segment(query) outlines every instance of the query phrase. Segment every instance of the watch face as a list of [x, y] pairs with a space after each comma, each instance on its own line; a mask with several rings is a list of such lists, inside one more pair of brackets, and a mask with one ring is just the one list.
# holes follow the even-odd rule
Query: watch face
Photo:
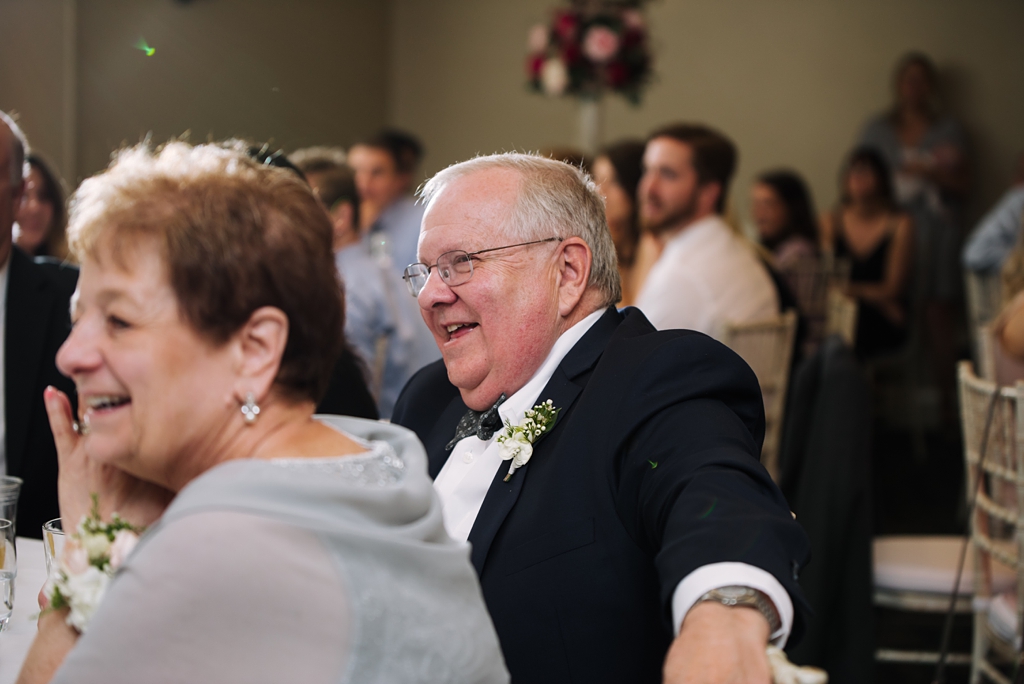
[[753, 595], [755, 593], [750, 588], [737, 586], [727, 586], [716, 589], [716, 592], [724, 598], [736, 600], [745, 598]]

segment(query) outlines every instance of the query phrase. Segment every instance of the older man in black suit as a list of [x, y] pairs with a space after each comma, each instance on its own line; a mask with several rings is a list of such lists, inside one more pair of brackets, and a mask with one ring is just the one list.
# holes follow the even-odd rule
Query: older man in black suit
[[[514, 681], [527, 682], [711, 682], [769, 682], [765, 647], [802, 628], [804, 607], [795, 576], [808, 557], [807, 541], [758, 459], [764, 426], [762, 402], [754, 374], [735, 354], [701, 333], [655, 330], [638, 309], [615, 310], [620, 290], [613, 247], [595, 185], [574, 166], [526, 155], [509, 154], [473, 159], [438, 173], [423, 189], [427, 206], [419, 242], [419, 262], [405, 272], [444, 359], [423, 369], [406, 385], [392, 420], [415, 430], [427, 447], [449, 534], [472, 543], [471, 554]], [[558, 415], [549, 426], [537, 412], [537, 428], [507, 441], [504, 437], [547, 400]]]
[[54, 263], [36, 263], [12, 243], [13, 218], [24, 189], [24, 159], [28, 149], [25, 137], [10, 117], [0, 111], [0, 282], [4, 349], [0, 384], [4, 408], [0, 415], [0, 473], [20, 477], [23, 481], [17, 515], [18, 535], [40, 537], [42, 523], [58, 516], [56, 451], [43, 402], [43, 389], [53, 384], [73, 396], [74, 385], [58, 372], [55, 365], [55, 355], [70, 330], [69, 300], [75, 286], [77, 270]]

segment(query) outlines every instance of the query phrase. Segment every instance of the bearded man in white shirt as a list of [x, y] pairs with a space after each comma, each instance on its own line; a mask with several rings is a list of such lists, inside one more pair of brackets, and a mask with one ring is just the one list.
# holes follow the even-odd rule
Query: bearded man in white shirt
[[[764, 432], [763, 407], [755, 375], [735, 354], [706, 336], [687, 331], [656, 331], [638, 309], [615, 310], [621, 291], [614, 250], [597, 187], [581, 170], [563, 163], [529, 155], [509, 154], [472, 159], [439, 172], [423, 189], [426, 210], [419, 240], [418, 259], [404, 274], [444, 358], [415, 374], [398, 399], [392, 421], [414, 430], [425, 445], [448, 532], [455, 539], [466, 540], [514, 682], [769, 682], [765, 647], [803, 629], [807, 609], [795, 577], [809, 556], [806, 538], [758, 459]], [[540, 427], [504, 446], [501, 436], [524, 426], [532, 414]]]
[[721, 339], [726, 324], [763, 320], [779, 314], [778, 294], [765, 266], [749, 245], [726, 224], [722, 217], [737, 155], [733, 143], [715, 130], [700, 125], [674, 124], [658, 130], [649, 137], [643, 160], [644, 170], [638, 191], [641, 220], [645, 229], [664, 240], [663, 252], [651, 269], [636, 299], [636, 305], [658, 329], [691, 329]]

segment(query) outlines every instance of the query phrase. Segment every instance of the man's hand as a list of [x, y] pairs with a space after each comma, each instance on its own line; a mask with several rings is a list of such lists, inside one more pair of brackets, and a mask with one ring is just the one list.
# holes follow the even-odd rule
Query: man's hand
[[665, 661], [663, 681], [667, 684], [770, 684], [772, 680], [766, 649], [770, 635], [768, 621], [755, 609], [744, 607], [731, 607], [708, 601], [696, 605], [687, 613], [678, 636], [670, 648]]
[[148, 526], [160, 517], [173, 498], [173, 493], [157, 485], [143, 481], [110, 465], [99, 464], [87, 455], [83, 438], [73, 430], [71, 405], [66, 395], [50, 386], [44, 393], [44, 399], [58, 454], [58, 495], [61, 514], [68, 530], [73, 529], [92, 508], [91, 494], [98, 494], [101, 519], [109, 521], [112, 513], [117, 511], [126, 521], [139, 526]]

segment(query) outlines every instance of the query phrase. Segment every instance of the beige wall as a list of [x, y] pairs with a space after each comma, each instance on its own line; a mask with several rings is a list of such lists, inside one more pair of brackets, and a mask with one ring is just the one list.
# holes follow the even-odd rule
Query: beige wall
[[[235, 136], [268, 141], [288, 149], [315, 143], [348, 144], [378, 128], [387, 118], [389, 11], [388, 3], [371, 0], [197, 0], [187, 4], [168, 0], [77, 0], [76, 4], [77, 150], [76, 176], [89, 175], [106, 166], [111, 151], [126, 142], [134, 144], [150, 132], [157, 141], [191, 131], [191, 141]], [[64, 0], [0, 0], [0, 108], [18, 109], [35, 146], [58, 156], [61, 139], [61, 13]], [[141, 36], [157, 51], [150, 58], [134, 47]]]
[[[0, 108], [18, 110], [34, 145], [53, 159], [70, 180], [104, 167], [111, 149], [151, 132], [159, 140], [191, 130], [193, 140], [234, 135], [273, 140], [287, 149], [318, 142], [346, 144], [388, 122], [416, 131], [427, 145], [426, 173], [476, 153], [576, 143], [579, 113], [573, 100], [550, 100], [527, 92], [524, 82], [525, 35], [559, 0], [198, 0], [185, 4], [168, 0], [0, 0]], [[746, 217], [748, 179], [768, 166], [791, 165], [806, 175], [822, 208], [834, 201], [836, 169], [866, 116], [888, 105], [891, 64], [908, 47], [928, 50], [941, 66], [952, 110], [966, 123], [975, 155], [975, 209], [989, 204], [1001, 191], [1015, 152], [1024, 148], [1024, 44], [1024, 4], [1018, 0], [865, 0], [855, 3], [812, 0], [662, 0], [649, 5], [658, 77], [638, 109], [613, 96], [605, 105], [605, 140], [643, 135], [658, 124], [677, 119], [705, 120], [736, 138], [742, 159], [733, 197], [741, 219]], [[76, 6], [73, 76], [77, 78], [71, 131], [78, 137], [73, 151], [65, 148], [64, 10]], [[157, 51], [151, 58], [132, 47], [142, 35]]]
[[[834, 202], [836, 170], [866, 117], [888, 105], [890, 72], [896, 58], [911, 47], [932, 53], [942, 71], [953, 110], [966, 124], [976, 156], [975, 207], [985, 205], [1001, 192], [1015, 153], [1024, 147], [1024, 3], [1007, 0], [862, 0], [858, 2], [822, 2], [818, 0], [663, 0], [649, 4], [658, 76], [638, 109], [615, 97], [605, 103], [605, 140], [644, 135], [655, 126], [673, 120], [700, 120], [721, 128], [738, 142], [742, 159], [733, 193], [734, 207], [745, 219], [749, 181], [756, 172], [778, 165], [791, 165], [806, 176], [822, 209]], [[476, 153], [576, 143], [578, 113], [572, 101], [546, 99], [525, 90], [523, 71], [526, 30], [546, 17], [555, 0], [482, 1], [477, 0], [395, 0], [392, 43], [391, 114], [394, 123], [418, 132], [428, 145], [427, 172]]]
[[65, 145], [64, 118], [66, 104], [64, 74], [64, 0], [0, 0], [0, 110], [15, 112], [23, 129], [35, 148], [54, 164], [63, 176], [73, 175], [73, 151]]

